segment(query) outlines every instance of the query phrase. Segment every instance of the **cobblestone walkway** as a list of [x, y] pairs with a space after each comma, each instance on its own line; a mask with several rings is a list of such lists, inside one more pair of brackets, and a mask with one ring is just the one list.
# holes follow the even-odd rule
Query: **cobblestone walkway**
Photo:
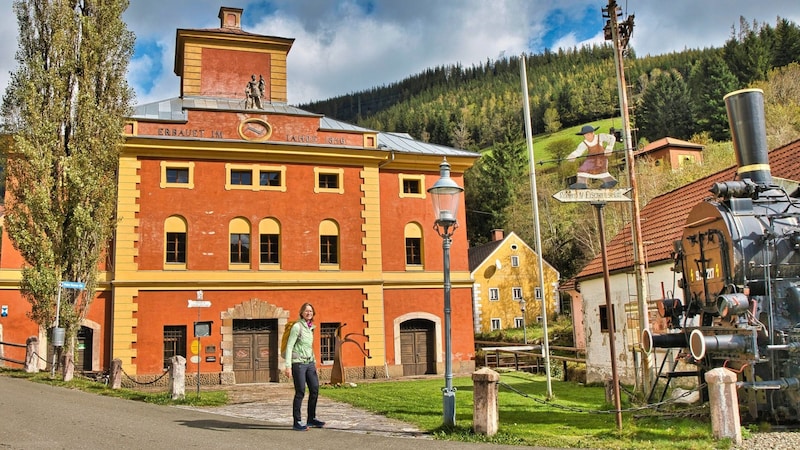
[[[229, 416], [257, 419], [284, 425], [288, 428], [292, 423], [292, 402], [294, 393], [293, 386], [289, 383], [265, 383], [263, 384], [246, 384], [220, 387], [228, 391], [230, 404], [219, 407], [191, 407], [191, 409]], [[328, 399], [321, 395], [318, 400], [317, 413], [318, 418], [326, 422], [326, 428], [358, 433], [400, 437], [433, 439], [413, 425], [397, 420], [392, 419]], [[307, 397], [303, 404], [304, 421]], [[187, 396], [192, 393], [187, 385]]]

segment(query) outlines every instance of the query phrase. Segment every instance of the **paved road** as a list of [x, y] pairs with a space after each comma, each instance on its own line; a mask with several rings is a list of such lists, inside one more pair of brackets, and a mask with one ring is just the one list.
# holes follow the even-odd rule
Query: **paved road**
[[[263, 418], [257, 420], [258, 413], [248, 413], [247, 403], [238, 403], [236, 416], [224, 407], [217, 412], [202, 411], [194, 409], [153, 405], [45, 385], [25, 380], [0, 376], [0, 449], [141, 449], [154, 450], [164, 448], [189, 449], [257, 449], [287, 448], [331, 450], [382, 449], [452, 449], [509, 450], [522, 447], [482, 444], [474, 444], [435, 440], [406, 431], [397, 435], [358, 429], [358, 421], [351, 417], [350, 425], [299, 432], [292, 431], [288, 424]], [[255, 401], [250, 404], [253, 410], [268, 410], [263, 402]], [[326, 403], [331, 412], [337, 408], [336, 404]]]

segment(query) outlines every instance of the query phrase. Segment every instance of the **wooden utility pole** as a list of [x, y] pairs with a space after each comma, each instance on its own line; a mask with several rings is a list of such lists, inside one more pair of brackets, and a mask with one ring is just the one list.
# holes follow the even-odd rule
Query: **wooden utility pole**
[[[606, 40], [611, 40], [613, 44], [623, 130], [627, 172], [632, 200], [632, 234], [634, 263], [639, 321], [639, 337], [649, 327], [648, 300], [648, 292], [645, 260], [641, 230], [640, 210], [633, 152], [635, 145], [632, 141], [632, 137], [627, 97], [627, 87], [623, 65], [623, 55], [633, 31], [633, 14], [621, 23], [617, 18], [622, 14], [615, 0], [609, 0], [607, 8], [603, 8], [603, 14], [607, 21], [604, 30]], [[648, 391], [650, 384], [650, 366], [648, 356], [642, 356], [642, 381], [641, 386], [643, 393]]]

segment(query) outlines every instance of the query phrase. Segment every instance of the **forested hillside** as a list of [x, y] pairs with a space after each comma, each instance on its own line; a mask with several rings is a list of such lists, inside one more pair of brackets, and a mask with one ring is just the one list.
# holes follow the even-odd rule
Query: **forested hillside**
[[[524, 135], [519, 56], [512, 56], [466, 68], [458, 64], [432, 68], [396, 83], [299, 107], [373, 129], [409, 133], [417, 139], [481, 152], [485, 155], [466, 175], [469, 245], [485, 243], [492, 228], [512, 229], [533, 244], [530, 209], [530, 191]], [[800, 136], [800, 113], [798, 109], [800, 71], [795, 63], [800, 61], [800, 28], [794, 23], [779, 17], [774, 25], [751, 23], [742, 18], [722, 48], [688, 49], [678, 53], [640, 57], [630, 48], [624, 61], [635, 144], [641, 145], [666, 136], [705, 144], [708, 164], [682, 174], [658, 173], [643, 167], [648, 177], [664, 177], [644, 184], [655, 187], [645, 194], [643, 201], [669, 188], [702, 175], [734, 162], [726, 143], [729, 133], [723, 97], [727, 92], [756, 85], [766, 89], [771, 147], [783, 144]], [[620, 115], [612, 47], [605, 45], [525, 56], [533, 129], [535, 134], [546, 134]], [[575, 165], [551, 163], [537, 167], [539, 197], [548, 215], [542, 226], [543, 254], [566, 277], [572, 276], [595, 253], [596, 241], [591, 209], [552, 204], [551, 194], [566, 187], [564, 179], [574, 173]], [[625, 208], [619, 207], [606, 227], [612, 235], [629, 219]], [[536, 152], [556, 161], [571, 143], [563, 143]], [[620, 172], [617, 177], [624, 186], [626, 177]]]

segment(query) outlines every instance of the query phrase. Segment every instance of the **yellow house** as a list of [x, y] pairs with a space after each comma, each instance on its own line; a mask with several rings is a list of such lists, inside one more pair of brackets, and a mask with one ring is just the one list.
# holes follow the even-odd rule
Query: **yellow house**
[[539, 286], [538, 257], [534, 250], [512, 231], [505, 237], [502, 230], [492, 230], [492, 239], [489, 243], [469, 249], [469, 267], [473, 281], [473, 320], [475, 333], [482, 333], [500, 329], [519, 328], [542, 321], [542, 297], [545, 301], [547, 318], [553, 317], [559, 305], [557, 291], [560, 273], [547, 262], [543, 262], [544, 286]]

